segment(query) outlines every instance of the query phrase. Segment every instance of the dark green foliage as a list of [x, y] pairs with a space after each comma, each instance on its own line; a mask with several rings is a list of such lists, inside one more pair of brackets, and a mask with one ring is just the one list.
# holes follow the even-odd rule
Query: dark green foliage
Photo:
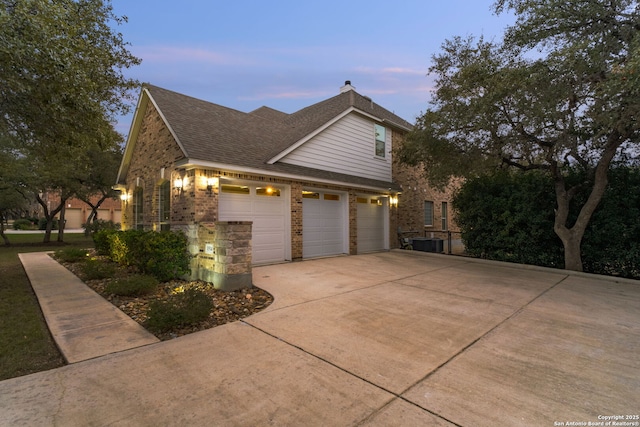
[[175, 294], [171, 296], [165, 301], [155, 301], [151, 302], [149, 307], [147, 325], [151, 330], [158, 331], [163, 331], [177, 327], [192, 325], [205, 320], [209, 315], [213, 307], [213, 302], [209, 296], [203, 292], [194, 288], [190, 288], [181, 293]]
[[562, 243], [553, 231], [554, 223], [554, 200], [553, 186], [549, 177], [541, 174], [528, 174], [501, 172], [491, 176], [485, 176], [467, 181], [456, 195], [452, 203], [457, 212], [457, 222], [460, 227], [467, 252], [473, 256], [505, 261], [554, 267], [563, 267]]
[[[41, 218], [39, 219], [38, 228], [40, 230], [45, 230], [47, 225], [47, 219], [45, 218]], [[54, 230], [58, 229], [59, 225], [59, 220], [54, 218], [52, 221], [52, 230]]]
[[108, 293], [123, 296], [139, 296], [151, 293], [157, 288], [159, 282], [155, 277], [147, 275], [135, 275], [124, 278], [114, 280], [107, 284], [105, 291]]
[[601, 203], [585, 233], [582, 250], [583, 254], [584, 270], [588, 272], [634, 278], [640, 278], [640, 169], [616, 167], [609, 171], [609, 185]]
[[76, 262], [85, 261], [87, 258], [88, 251], [85, 249], [73, 247], [69, 247], [54, 252], [55, 258], [63, 262], [75, 263]]
[[114, 230], [116, 231], [120, 229], [120, 224], [109, 220], [110, 221], [104, 220], [99, 219], [82, 225], [86, 232], [93, 234], [105, 229]]
[[150, 231], [144, 232], [142, 241], [136, 243], [134, 247], [137, 250], [132, 254], [138, 263], [137, 265], [142, 272], [153, 275], [162, 281], [165, 281], [183, 276], [190, 272], [190, 261], [191, 257], [187, 248], [187, 239], [184, 233], [167, 231], [163, 232], [155, 232]]
[[189, 273], [191, 256], [187, 248], [187, 239], [184, 233], [165, 231], [160, 232], [137, 230], [118, 231], [103, 229], [93, 235], [96, 248], [100, 253], [105, 253], [114, 261], [122, 265], [135, 267], [142, 273], [155, 276], [158, 280], [163, 281], [181, 277]]
[[[501, 173], [469, 180], [462, 186], [453, 201], [467, 251], [470, 255], [498, 260], [559, 268], [563, 268], [563, 245], [554, 232], [554, 218], [555, 196], [552, 182], [548, 176], [541, 174]], [[582, 249], [584, 271], [599, 274], [613, 275], [631, 278], [640, 278], [640, 169], [614, 166], [609, 172], [609, 186], [584, 235]], [[570, 221], [574, 221], [588, 194], [586, 189], [572, 200]], [[572, 171], [566, 179], [578, 182], [584, 177]]]
[[93, 239], [96, 251], [100, 255], [109, 256], [111, 251], [111, 244], [110, 242], [111, 236], [118, 232], [114, 229], [104, 228], [92, 234], [92, 239]]
[[116, 272], [116, 268], [114, 264], [100, 260], [96, 259], [87, 259], [82, 265], [81, 269], [84, 280], [100, 280], [109, 278], [113, 277]]
[[19, 219], [14, 221], [13, 225], [13, 229], [16, 230], [24, 230], [35, 229], [34, 224], [31, 220], [27, 219]]

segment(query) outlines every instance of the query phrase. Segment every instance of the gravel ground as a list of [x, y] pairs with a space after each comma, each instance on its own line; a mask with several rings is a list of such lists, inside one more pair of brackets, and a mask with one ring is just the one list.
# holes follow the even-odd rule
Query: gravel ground
[[[242, 319], [263, 310], [273, 302], [273, 297], [265, 291], [256, 287], [246, 288], [231, 292], [216, 290], [211, 283], [200, 281], [190, 281], [178, 280], [162, 283], [158, 286], [156, 292], [143, 296], [131, 297], [109, 294], [105, 293], [105, 286], [113, 279], [93, 280], [84, 280], [80, 263], [60, 263], [81, 279], [91, 288], [144, 327], [146, 319], [150, 301], [167, 299], [172, 293], [178, 292], [194, 287], [204, 292], [211, 297], [214, 307], [210, 314], [209, 318], [197, 324], [185, 327], [177, 328], [163, 332], [151, 332], [161, 340], [168, 340], [191, 333], [200, 331]], [[115, 277], [123, 277], [136, 272], [119, 268]], [[105, 259], [104, 262], [111, 262]]]

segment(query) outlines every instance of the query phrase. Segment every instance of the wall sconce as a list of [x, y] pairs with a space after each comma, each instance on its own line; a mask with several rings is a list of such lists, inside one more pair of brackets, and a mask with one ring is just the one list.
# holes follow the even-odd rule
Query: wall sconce
[[176, 195], [180, 195], [183, 191], [184, 179], [181, 177], [179, 177], [175, 179], [173, 184], [174, 188], [174, 191]]
[[398, 205], [398, 197], [396, 196], [390, 196], [389, 200], [391, 208], [392, 207], [397, 207]]
[[217, 177], [208, 177], [207, 179], [206, 177], [207, 190], [208, 194], [212, 194], [214, 186], [215, 187], [217, 187], [219, 181]]
[[129, 201], [130, 197], [130, 196], [127, 191], [123, 191], [120, 195], [121, 202], [122, 201], [126, 203]]

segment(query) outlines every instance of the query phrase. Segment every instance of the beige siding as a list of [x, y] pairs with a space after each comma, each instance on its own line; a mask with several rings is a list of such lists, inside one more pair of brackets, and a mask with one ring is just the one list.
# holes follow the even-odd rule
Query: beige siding
[[373, 179], [391, 181], [392, 170], [391, 163], [391, 129], [387, 128], [386, 136], [387, 144], [386, 156], [383, 160], [375, 156], [375, 146], [374, 121], [353, 113], [343, 118], [284, 157], [281, 162]]

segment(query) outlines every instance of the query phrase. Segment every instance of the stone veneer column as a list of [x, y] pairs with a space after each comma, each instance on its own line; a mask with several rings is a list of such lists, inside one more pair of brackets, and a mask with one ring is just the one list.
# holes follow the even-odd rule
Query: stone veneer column
[[214, 253], [214, 262], [213, 281], [215, 288], [227, 291], [231, 291], [252, 286], [252, 221], [216, 221], [215, 226]]

